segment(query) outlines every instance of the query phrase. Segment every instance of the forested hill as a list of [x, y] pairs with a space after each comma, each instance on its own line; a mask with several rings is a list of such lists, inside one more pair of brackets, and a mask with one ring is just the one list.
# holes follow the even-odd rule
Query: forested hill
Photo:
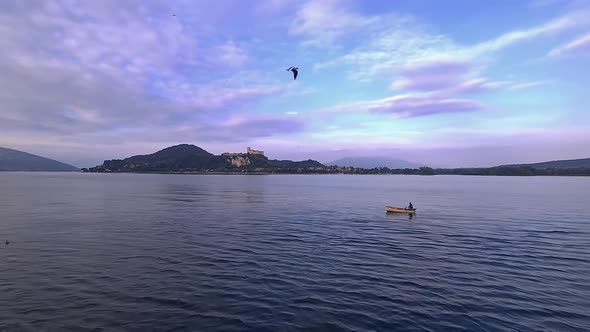
[[326, 167], [322, 164], [313, 160], [298, 161], [284, 160], [271, 160], [260, 154], [238, 153], [231, 153], [219, 155], [214, 155], [195, 145], [183, 144], [169, 147], [149, 155], [138, 155], [124, 159], [106, 160], [102, 165], [82, 170], [92, 172], [161, 172], [165, 173], [186, 172], [201, 172], [205, 171], [222, 172], [236, 172], [246, 171], [269, 172], [297, 172], [298, 170], [319, 168]]
[[586, 158], [584, 159], [560, 160], [544, 162], [535, 163], [527, 164], [515, 164], [500, 166], [501, 167], [531, 167], [537, 169], [562, 168], [560, 169], [569, 168], [590, 168], [590, 158]]

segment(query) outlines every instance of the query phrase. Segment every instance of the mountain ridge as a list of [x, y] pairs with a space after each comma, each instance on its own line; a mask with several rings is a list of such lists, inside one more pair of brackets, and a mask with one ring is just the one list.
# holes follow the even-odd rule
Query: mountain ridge
[[41, 172], [45, 171], [50, 172], [77, 172], [81, 170], [79, 168], [59, 161], [15, 149], [0, 147], [0, 171], [36, 171]]
[[573, 159], [555, 160], [542, 162], [521, 164], [510, 164], [498, 166], [499, 167], [530, 167], [538, 169], [559, 168], [565, 169], [569, 168], [573, 168], [590, 167], [590, 158], [582, 158], [578, 159]]

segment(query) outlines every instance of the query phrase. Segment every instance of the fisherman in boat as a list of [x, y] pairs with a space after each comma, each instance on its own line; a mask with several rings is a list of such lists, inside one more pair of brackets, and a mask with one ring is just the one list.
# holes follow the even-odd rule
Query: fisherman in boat
[[413, 210], [414, 208], [412, 203], [410, 201], [408, 208], [408, 209]]

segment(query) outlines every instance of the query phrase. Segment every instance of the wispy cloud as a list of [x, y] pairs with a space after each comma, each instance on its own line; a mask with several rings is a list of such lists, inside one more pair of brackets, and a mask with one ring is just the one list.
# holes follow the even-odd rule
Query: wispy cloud
[[467, 49], [468, 54], [472, 56], [478, 56], [497, 51], [512, 45], [525, 41], [545, 36], [552, 35], [569, 30], [575, 27], [588, 26], [590, 23], [586, 18], [590, 15], [590, 10], [578, 10], [559, 17], [538, 26], [526, 29], [512, 31], [501, 35], [491, 40], [485, 41]]
[[193, 108], [194, 111], [209, 112], [216, 112], [223, 108], [229, 111], [238, 109], [255, 101], [261, 97], [284, 94], [288, 92], [291, 86], [286, 85], [284, 86], [265, 84], [253, 81], [248, 84], [239, 84], [230, 77], [222, 80], [212, 81], [205, 83], [190, 83], [182, 81], [166, 81], [160, 82], [154, 87], [164, 95], [171, 103]]
[[[256, 115], [244, 113], [239, 113], [218, 119], [212, 123], [205, 121], [193, 121], [167, 128], [157, 125], [145, 128], [150, 132], [149, 137], [145, 137], [145, 131], [133, 131], [127, 132], [127, 136], [131, 141], [135, 141], [143, 137], [146, 140], [152, 142], [168, 142], [183, 141], [207, 143], [243, 143], [254, 139], [271, 137], [277, 135], [286, 135], [299, 133], [305, 130], [305, 124], [303, 120], [292, 116], [284, 115]], [[117, 136], [111, 136], [116, 140]]]
[[304, 38], [303, 44], [314, 46], [332, 46], [338, 39], [346, 34], [368, 25], [375, 21], [375, 18], [360, 15], [350, 8], [350, 1], [340, 0], [327, 0], [323, 1], [309, 1], [300, 6], [289, 28], [289, 33], [293, 35], [300, 36]]
[[[246, 106], [252, 106], [262, 98], [286, 92], [292, 85], [279, 86], [263, 74], [254, 70], [246, 71], [242, 69], [251, 59], [244, 45], [231, 39], [216, 38], [204, 39], [198, 34], [199, 28], [189, 20], [191, 16], [185, 13], [177, 12], [182, 21], [166, 13], [164, 18], [158, 17], [158, 3], [121, 3], [108, 1], [75, 6], [65, 1], [47, 1], [38, 7], [25, 3], [0, 4], [0, 47], [4, 50], [0, 57], [0, 103], [4, 106], [0, 112], [0, 131], [16, 133], [33, 130], [54, 137], [91, 137], [96, 140], [95, 136], [124, 135], [128, 138], [158, 132], [154, 126], [165, 132], [184, 134], [186, 139], [197, 137], [204, 140], [215, 137], [225, 141], [230, 135], [218, 135], [220, 130], [229, 130], [224, 123], [228, 117], [243, 112]], [[274, 131], [254, 125], [249, 133], [254, 137], [259, 134], [265, 136]], [[199, 135], [195, 136], [184, 130], [193, 121], [199, 121]], [[284, 131], [289, 127], [276, 120], [275, 124]], [[285, 123], [292, 123], [295, 119], [287, 119]]]
[[[586, 99], [575, 89], [565, 90], [562, 79], [573, 80], [572, 87], [586, 87], [586, 76], [568, 68], [568, 61], [553, 61], [548, 68], [546, 58], [557, 59], [577, 55], [576, 63], [585, 61], [589, 42], [588, 2], [573, 0], [567, 5], [551, 0], [551, 5], [531, 8], [525, 3], [493, 6], [490, 18], [479, 12], [484, 22], [464, 19], [457, 28], [454, 9], [432, 0], [433, 10], [410, 12], [418, 7], [380, 1], [336, 0], [317, 1], [271, 0], [251, 4], [235, 0], [121, 1], [86, 2], [83, 6], [73, 0], [48, 0], [40, 1], [0, 1], [0, 144], [19, 142], [27, 146], [42, 146], [48, 151], [66, 150], [84, 153], [89, 146], [106, 153], [109, 145], [126, 152], [150, 152], [171, 143], [204, 143], [214, 151], [253, 142], [285, 142], [286, 146], [322, 137], [318, 151], [340, 144], [345, 147], [360, 137], [379, 147], [416, 142], [433, 147], [439, 138], [428, 138], [433, 128], [454, 126], [474, 128], [458, 133], [493, 140], [501, 135], [487, 135], [486, 131], [510, 113], [523, 115], [519, 127], [540, 127], [539, 119], [584, 123], [588, 120]], [[498, 22], [492, 18], [517, 7], [527, 13], [517, 21]], [[301, 74], [295, 82], [285, 68], [291, 65], [301, 66]], [[418, 135], [391, 138], [393, 128], [397, 134], [409, 129]], [[527, 57], [544, 56], [545, 61], [532, 63]], [[554, 84], [549, 94], [544, 94], [547, 84]], [[466, 14], [478, 6], [464, 6]]]
[[401, 95], [370, 101], [352, 103], [328, 108], [318, 111], [321, 113], [336, 113], [349, 112], [356, 113], [361, 112], [379, 114], [389, 114], [394, 115], [398, 118], [407, 118], [449, 113], [464, 112], [469, 112], [483, 109], [484, 105], [472, 100], [456, 98], [450, 98], [441, 93], [416, 93]]
[[320, 112], [352, 112], [395, 115], [396, 118], [409, 118], [445, 114], [477, 111], [484, 109], [485, 105], [477, 101], [460, 97], [460, 95], [480, 93], [486, 91], [498, 89], [508, 84], [507, 82], [498, 82], [490, 81], [479, 76], [479, 71], [471, 63], [463, 61], [454, 61], [446, 59], [440, 59], [436, 61], [424, 60], [396, 66], [393, 70], [401, 77], [392, 83], [392, 88], [402, 93], [382, 99], [347, 104], [325, 109]]
[[237, 67], [242, 66], [248, 62], [249, 58], [245, 49], [239, 47], [234, 41], [229, 41], [217, 47], [212, 55], [212, 61], [219, 64]]
[[494, 38], [470, 45], [463, 45], [454, 41], [451, 37], [434, 33], [428, 25], [423, 23], [418, 19], [408, 15], [397, 15], [387, 14], [395, 19], [386, 19], [387, 15], [373, 20], [382, 26], [378, 29], [370, 29], [366, 30], [360, 46], [336, 58], [316, 64], [315, 70], [336, 66], [348, 66], [351, 79], [383, 77], [392, 73], [397, 67], [419, 63], [426, 68], [429, 61], [435, 66], [445, 62], [456, 63], [465, 63], [474, 66], [485, 63], [484, 59], [489, 59], [492, 54], [513, 45], [545, 36], [550, 36], [574, 29], [590, 25], [590, 21], [584, 19], [590, 15], [590, 9], [578, 9], [542, 24], [530, 28], [511, 31], [500, 35]]
[[266, 137], [278, 134], [286, 135], [300, 132], [304, 130], [305, 126], [304, 122], [300, 119], [292, 116], [268, 115], [250, 116], [252, 115], [243, 115], [238, 117], [233, 117], [226, 123], [222, 126], [232, 137], [241, 139], [239, 141], [245, 141], [253, 137]]
[[[448, 113], [477, 111], [487, 107], [481, 102], [465, 98], [464, 95], [504, 89], [518, 90], [550, 84], [548, 80], [521, 83], [505, 80], [497, 81], [487, 78], [485, 73], [488, 69], [493, 54], [514, 45], [546, 36], [554, 35], [590, 24], [585, 18], [589, 11], [583, 9], [574, 11], [533, 27], [510, 31], [493, 38], [469, 45], [463, 45], [456, 42], [449, 36], [434, 33], [430, 27], [411, 16], [397, 15], [397, 20], [388, 21], [374, 18], [373, 24], [383, 24], [378, 30], [366, 29], [367, 34], [360, 46], [343, 55], [316, 65], [316, 70], [337, 66], [349, 71], [349, 78], [353, 80], [364, 79], [386, 80], [392, 78], [391, 88], [400, 93], [394, 96], [372, 101], [353, 103], [344, 106], [331, 108], [331, 111], [366, 112], [394, 114], [398, 117], [414, 117]], [[569, 44], [567, 48], [582, 49], [586, 44], [586, 36]]]
[[518, 90], [531, 88], [549, 85], [554, 83], [550, 80], [541, 80], [543, 81], [538, 81], [519, 83], [513, 84], [509, 86], [510, 91], [511, 90]]
[[467, 93], [475, 93], [498, 88], [505, 84], [502, 82], [493, 82], [479, 76], [479, 70], [475, 68], [473, 64], [463, 61], [438, 60], [432, 61], [417, 62], [398, 67], [396, 71], [400, 78], [393, 82], [392, 87], [398, 90], [408, 90], [435, 91], [458, 94]]
[[396, 96], [373, 102], [367, 105], [368, 110], [372, 112], [385, 113], [392, 113], [397, 115], [402, 118], [413, 117], [445, 113], [466, 112], [482, 109], [485, 106], [472, 100], [462, 99], [441, 98], [433, 97], [435, 98], [416, 96]]
[[365, 32], [356, 40], [359, 46], [335, 58], [315, 64], [314, 69], [319, 70], [332, 67], [345, 66], [349, 74], [349, 78], [353, 80], [390, 76], [396, 67], [405, 65], [415, 62], [430, 60], [434, 61], [447, 60], [456, 61], [461, 59], [444, 55], [458, 48], [454, 42], [446, 36], [430, 33], [428, 28], [409, 15], [389, 14], [376, 21], [375, 26]]
[[446, 87], [450, 84], [458, 83], [462, 78], [469, 75], [472, 69], [469, 63], [457, 61], [442, 60], [440, 61], [433, 61], [422, 64], [418, 63], [414, 63], [399, 67], [396, 72], [403, 77], [393, 82], [395, 88], [407, 90], [429, 90], [442, 88]]
[[556, 57], [572, 55], [590, 55], [590, 33], [587, 33], [563, 45], [557, 47], [553, 49], [549, 52], [548, 56], [552, 57]]

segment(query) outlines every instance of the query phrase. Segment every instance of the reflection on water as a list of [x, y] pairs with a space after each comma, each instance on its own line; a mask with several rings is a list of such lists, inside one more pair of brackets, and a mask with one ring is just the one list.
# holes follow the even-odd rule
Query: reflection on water
[[415, 216], [415, 214], [407, 213], [399, 213], [391, 212], [387, 212], [385, 213], [388, 220], [413, 220]]

